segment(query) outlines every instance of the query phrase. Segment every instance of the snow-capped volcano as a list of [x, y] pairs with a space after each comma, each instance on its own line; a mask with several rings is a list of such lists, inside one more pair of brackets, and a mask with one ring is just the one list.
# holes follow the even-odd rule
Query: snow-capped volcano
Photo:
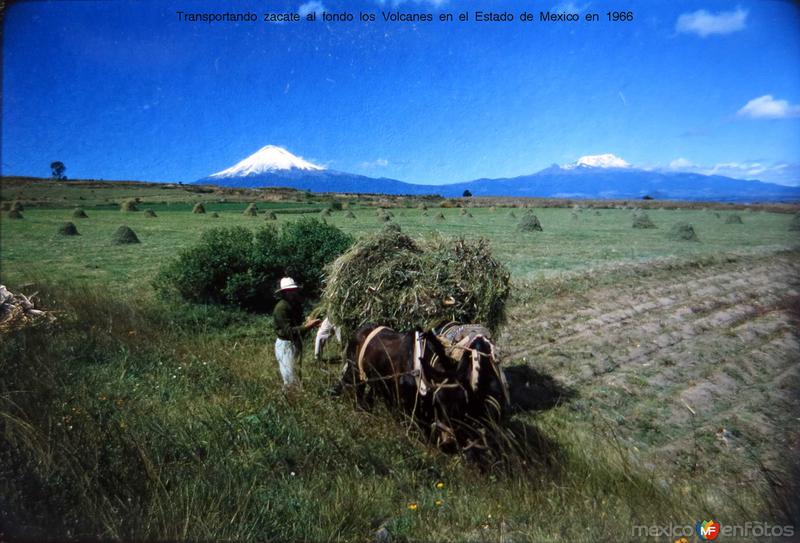
[[272, 145], [268, 145], [231, 167], [211, 175], [210, 178], [248, 177], [288, 170], [321, 171], [326, 169], [301, 158], [280, 147]]
[[561, 167], [564, 169], [572, 169], [583, 166], [583, 167], [606, 168], [629, 168], [630, 164], [623, 159], [611, 153], [606, 154], [582, 156], [575, 162]]

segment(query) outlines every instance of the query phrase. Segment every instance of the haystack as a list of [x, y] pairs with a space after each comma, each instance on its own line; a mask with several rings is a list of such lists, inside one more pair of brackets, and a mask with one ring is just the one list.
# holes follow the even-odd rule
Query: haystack
[[24, 211], [24, 208], [20, 201], [15, 201], [11, 204], [10, 211], [20, 211], [18, 212]]
[[487, 241], [483, 239], [473, 240], [439, 238], [423, 241], [415, 240], [404, 234], [384, 229], [378, 233], [364, 237], [328, 267], [327, 280], [322, 299], [331, 320], [344, 328], [344, 335], [348, 336], [365, 323], [378, 323], [403, 331], [419, 327], [427, 329], [447, 321], [483, 324], [495, 333], [505, 321], [505, 303], [510, 291], [510, 275], [507, 269], [493, 258]]
[[258, 209], [255, 203], [250, 203], [244, 211], [243, 214], [246, 216], [256, 217], [258, 214]]
[[601, 212], [599, 210], [595, 210], [594, 215], [597, 216], [601, 216]]
[[265, 216], [265, 220], [267, 220], [272, 221], [277, 220], [277, 215], [272, 211], [268, 211]]
[[85, 211], [81, 208], [77, 208], [73, 210], [72, 217], [77, 219], [80, 218], [88, 218], [88, 216]]
[[135, 212], [139, 211], [137, 203], [135, 199], [130, 199], [122, 202], [119, 209], [123, 212]]
[[356, 218], [355, 214], [351, 211], [347, 211], [346, 215], [345, 213], [345, 218], [351, 219], [355, 219]]
[[146, 209], [144, 212], [144, 216], [148, 218], [156, 218], [157, 216], [155, 212], [151, 209]]
[[18, 210], [13, 209], [7, 213], [7, 218], [10, 219], [22, 219], [24, 218], [22, 213]]
[[218, 218], [221, 216], [216, 212], [212, 212], [210, 216], [212, 218]]
[[328, 208], [324, 208], [320, 213], [321, 217], [327, 217], [331, 216], [331, 210]]
[[435, 219], [440, 221], [444, 221], [445, 220], [445, 216], [441, 212], [437, 215], [436, 215]]
[[509, 214], [510, 217], [512, 218], [516, 218], [516, 215], [514, 211], [512, 210]]
[[379, 214], [377, 217], [379, 222], [387, 222], [391, 221], [391, 217], [387, 214]]
[[528, 232], [539, 231], [543, 231], [541, 224], [537, 216], [531, 212], [526, 212], [523, 216], [520, 222], [517, 227], [517, 231]]
[[203, 204], [204, 203], [196, 203], [192, 209], [192, 213], [197, 214], [205, 214], [206, 212], [205, 208]]
[[741, 216], [737, 214], [732, 214], [727, 217], [725, 223], [728, 224], [743, 224], [743, 222]]
[[571, 218], [574, 222], [575, 221], [579, 219], [579, 217], [577, 213], [573, 211], [572, 213], [571, 211]]
[[678, 241], [700, 241], [692, 225], [684, 222], [679, 222], [672, 227], [669, 233], [670, 239]]
[[429, 208], [428, 207], [426, 204], [422, 203], [418, 205], [418, 208], [423, 211], [425, 211]]
[[385, 224], [383, 229], [386, 233], [387, 232], [398, 234], [402, 232], [400, 225], [394, 222], [390, 221]]
[[462, 207], [460, 210], [460, 214], [463, 215], [467, 215], [468, 213], [467, 209]]
[[80, 235], [74, 223], [70, 222], [65, 222], [60, 226], [58, 230], [58, 234], [65, 236], [75, 236]]
[[633, 220], [632, 227], [640, 229], [647, 229], [656, 228], [656, 226], [649, 217], [646, 213], [643, 212], [638, 214], [634, 215]]
[[793, 217], [793, 218], [789, 226], [789, 230], [792, 231], [800, 231], [800, 213], [796, 213]]
[[140, 242], [137, 236], [133, 230], [128, 227], [123, 225], [119, 227], [112, 237], [112, 243], [117, 244], [135, 244]]

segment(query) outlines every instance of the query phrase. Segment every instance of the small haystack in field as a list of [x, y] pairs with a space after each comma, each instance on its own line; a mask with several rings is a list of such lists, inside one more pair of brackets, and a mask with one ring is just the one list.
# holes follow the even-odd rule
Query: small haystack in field
[[423, 211], [424, 211], [428, 210], [428, 206], [424, 203], [420, 203], [417, 208]]
[[642, 212], [641, 213], [635, 214], [633, 218], [632, 227], [639, 229], [649, 229], [656, 228], [656, 226], [649, 217], [646, 213]]
[[669, 233], [669, 238], [676, 241], [700, 241], [692, 225], [685, 222], [679, 222], [672, 227]]
[[135, 212], [139, 211], [138, 206], [138, 202], [134, 199], [130, 199], [122, 202], [119, 209], [123, 212]]
[[16, 200], [12, 202], [9, 210], [12, 211], [17, 211], [21, 212], [24, 211], [24, 208], [20, 201]]
[[277, 219], [277, 215], [272, 211], [268, 211], [265, 216], [265, 220], [272, 221], [278, 220]]
[[140, 241], [135, 233], [132, 229], [127, 226], [122, 225], [118, 228], [114, 234], [112, 238], [112, 243], [117, 244], [136, 244], [140, 243]]
[[13, 219], [17, 220], [22, 219], [24, 218], [22, 213], [18, 210], [12, 209], [6, 215], [8, 219]]
[[72, 217], [73, 218], [77, 219], [82, 218], [88, 218], [88, 216], [85, 211], [81, 208], [77, 208], [73, 210]]
[[325, 208], [320, 212], [320, 216], [323, 217], [327, 217], [331, 216], [331, 212], [330, 208]]
[[465, 208], [463, 206], [460, 210], [460, 215], [466, 215], [468, 214], [468, 210]]
[[387, 214], [381, 214], [377, 215], [378, 222], [387, 222], [391, 221], [391, 217]]
[[516, 215], [514, 211], [512, 211], [514, 210], [510, 211], [509, 216], [512, 218], [516, 218]]
[[577, 221], [579, 218], [578, 214], [576, 212], [572, 211], [571, 214], [571, 218], [573, 221]]
[[157, 216], [155, 212], [151, 209], [146, 209], [144, 212], [144, 217], [149, 218], [156, 218]]
[[206, 212], [205, 208], [203, 204], [204, 203], [196, 203], [192, 209], [192, 213], [197, 214], [205, 214]]
[[743, 224], [743, 222], [741, 216], [737, 214], [728, 215], [725, 221], [726, 224]]
[[599, 210], [595, 210], [594, 215], [597, 216], [601, 216], [601, 212]]
[[351, 211], [348, 210], [345, 215], [345, 218], [351, 219], [355, 219], [356, 218], [355, 214]]
[[537, 216], [531, 212], [529, 212], [524, 214], [520, 222], [517, 227], [518, 231], [526, 232], [543, 231], [541, 224]]
[[58, 230], [58, 234], [65, 236], [75, 236], [80, 235], [74, 223], [70, 222], [65, 222], [60, 226]]
[[397, 223], [390, 221], [385, 224], [383, 230], [386, 232], [397, 234], [401, 233], [401, 227]]
[[438, 238], [421, 241], [387, 228], [375, 234], [364, 237], [328, 267], [326, 284], [322, 298], [327, 315], [343, 329], [343, 336], [348, 337], [365, 323], [379, 323], [403, 332], [419, 327], [428, 329], [447, 321], [479, 323], [496, 332], [505, 321], [505, 303], [510, 291], [510, 275], [507, 269], [492, 257], [487, 240], [474, 240]]
[[435, 217], [436, 220], [443, 221], [445, 220], [445, 217], [443, 213], [441, 211], [440, 213], [439, 212]]
[[258, 209], [255, 203], [250, 203], [243, 212], [244, 216], [256, 217], [258, 214]]
[[218, 218], [221, 216], [216, 212], [212, 212], [210, 215], [211, 218]]

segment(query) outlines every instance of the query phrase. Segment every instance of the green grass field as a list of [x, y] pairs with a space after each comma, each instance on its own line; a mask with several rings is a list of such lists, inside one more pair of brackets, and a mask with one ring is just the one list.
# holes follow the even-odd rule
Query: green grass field
[[[442, 454], [420, 440], [418, 431], [380, 407], [368, 413], [325, 391], [337, 380], [338, 364], [304, 365], [304, 390], [289, 399], [282, 393], [272, 346], [271, 318], [228, 309], [167, 303], [156, 298], [150, 283], [158, 269], [210, 227], [240, 225], [256, 228], [273, 222], [241, 215], [245, 203], [208, 203], [205, 215], [192, 215], [190, 198], [165, 204], [144, 201], [159, 217], [118, 211], [101, 202], [85, 207], [89, 219], [71, 219], [75, 195], [61, 187], [47, 198], [67, 201], [65, 208], [26, 207], [22, 221], [0, 216], [0, 282], [15, 291], [39, 292], [38, 305], [55, 310], [56, 323], [4, 334], [0, 348], [0, 499], [3, 515], [0, 532], [16, 537], [241, 540], [370, 541], [384, 527], [395, 541], [629, 541], [636, 525], [694, 524], [698, 519], [780, 521], [788, 515], [766, 473], [751, 474], [744, 460], [719, 464], [686, 461], [708, 449], [698, 442], [671, 459], [649, 455], [649, 448], [663, 442], [658, 429], [668, 424], [662, 405], [621, 395], [607, 383], [580, 388], [581, 353], [537, 369], [565, 368], [578, 398], [516, 416], [518, 439], [503, 464], [484, 471], [460, 456]], [[744, 266], [779, 253], [797, 256], [798, 233], [788, 231], [791, 214], [740, 211], [744, 225], [725, 224], [726, 211], [649, 210], [657, 229], [633, 230], [631, 210], [608, 209], [574, 212], [564, 208], [535, 209], [545, 232], [524, 234], [515, 230], [524, 210], [470, 208], [473, 218], [462, 216], [459, 209], [430, 208], [427, 218], [416, 208], [393, 209], [394, 221], [411, 235], [487, 236], [498, 258], [509, 266], [516, 286], [509, 337], [502, 341], [510, 364], [522, 363], [521, 345], [547, 343], [544, 325], [529, 319], [558, 321], [561, 308], [549, 306], [574, 295], [580, 312], [581, 290], [602, 286], [626, 291], [641, 265], [680, 283], [682, 273], [699, 265], [719, 266], [736, 257]], [[371, 207], [354, 207], [355, 220], [335, 211], [326, 221], [356, 235], [383, 227]], [[666, 233], [678, 221], [693, 223], [701, 242], [671, 242]], [[142, 244], [115, 247], [111, 235], [123, 223], [135, 230]], [[81, 235], [65, 238], [55, 232], [63, 221], [74, 221]], [[635, 370], [621, 386], [649, 386]], [[306, 203], [269, 202], [259, 208], [291, 209]], [[301, 215], [278, 213], [278, 224]], [[628, 418], [631, 432], [619, 421]], [[113, 198], [138, 196], [134, 191]]]

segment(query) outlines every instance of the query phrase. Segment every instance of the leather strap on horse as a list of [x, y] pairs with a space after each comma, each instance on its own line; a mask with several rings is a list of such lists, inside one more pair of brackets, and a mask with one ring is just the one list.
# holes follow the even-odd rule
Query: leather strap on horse
[[363, 367], [363, 361], [366, 349], [373, 339], [381, 332], [385, 330], [390, 330], [390, 328], [386, 326], [378, 326], [369, 334], [363, 343], [359, 351], [357, 361], [357, 365], [359, 373], [359, 378], [362, 382], [366, 380], [366, 375], [365, 371]]

